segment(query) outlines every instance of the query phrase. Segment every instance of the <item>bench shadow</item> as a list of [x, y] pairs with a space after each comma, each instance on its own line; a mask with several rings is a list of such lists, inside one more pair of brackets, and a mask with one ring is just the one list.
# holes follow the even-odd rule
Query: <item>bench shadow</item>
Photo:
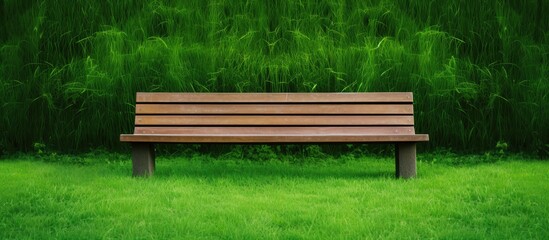
[[168, 164], [164, 165], [161, 163], [156, 166], [154, 178], [172, 178], [185, 177], [215, 179], [266, 179], [281, 178], [304, 179], [344, 179], [348, 180], [377, 179], [395, 178], [394, 169], [381, 169], [377, 167], [370, 166], [370, 168], [351, 168], [347, 166], [335, 164], [316, 166], [312, 164], [303, 165], [299, 164], [263, 164], [259, 163], [249, 164], [221, 164], [217, 163], [211, 164]]

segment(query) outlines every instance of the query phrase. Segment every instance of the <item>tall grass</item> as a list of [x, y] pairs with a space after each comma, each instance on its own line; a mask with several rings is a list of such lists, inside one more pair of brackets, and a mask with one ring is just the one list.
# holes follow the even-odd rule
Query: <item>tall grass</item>
[[430, 147], [472, 151], [491, 149], [499, 142], [506, 142], [511, 149], [545, 154], [549, 153], [549, 17], [542, 13], [549, 8], [548, 1], [396, 1], [379, 0], [361, 1], [329, 1], [325, 0], [283, 1], [146, 1], [130, 0], [118, 1], [48, 0], [26, 1], [6, 0], [1, 2], [0, 73], [0, 147], [8, 151], [29, 150], [37, 141], [59, 150], [87, 149], [100, 146], [119, 148], [118, 134], [132, 131], [132, 105], [137, 91], [230, 92], [334, 92], [413, 91], [416, 97], [417, 131], [431, 134]]

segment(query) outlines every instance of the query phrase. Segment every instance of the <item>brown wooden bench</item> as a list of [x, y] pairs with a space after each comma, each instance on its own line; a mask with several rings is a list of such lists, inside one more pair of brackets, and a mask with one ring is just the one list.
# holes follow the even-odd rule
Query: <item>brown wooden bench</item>
[[428, 134], [416, 134], [414, 129], [413, 96], [409, 91], [401, 93], [137, 93], [136, 100], [135, 128], [133, 134], [120, 134], [120, 141], [132, 143], [133, 176], [152, 176], [155, 166], [154, 143], [331, 143], [393, 143], [396, 148], [396, 176], [405, 178], [416, 177], [416, 142], [428, 141]]

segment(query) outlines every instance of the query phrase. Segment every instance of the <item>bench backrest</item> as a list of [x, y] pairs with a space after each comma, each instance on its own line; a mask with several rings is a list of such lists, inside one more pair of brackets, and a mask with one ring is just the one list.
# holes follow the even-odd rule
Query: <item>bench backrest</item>
[[325, 134], [336, 133], [384, 135], [393, 134], [414, 134], [413, 95], [409, 92], [401, 93], [137, 93], [136, 101], [135, 134], [252, 134], [258, 132], [272, 134]]

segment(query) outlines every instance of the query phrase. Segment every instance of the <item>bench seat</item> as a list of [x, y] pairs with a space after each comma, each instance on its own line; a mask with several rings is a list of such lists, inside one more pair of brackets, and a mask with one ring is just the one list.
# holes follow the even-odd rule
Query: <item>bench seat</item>
[[381, 142], [385, 143], [406, 142], [417, 142], [428, 141], [428, 134], [400, 135], [379, 135], [357, 134], [233, 134], [229, 135], [225, 134], [189, 134], [185, 135], [177, 134], [123, 134], [120, 141], [127, 142], [145, 142], [168, 143], [370, 143]]
[[120, 134], [120, 141], [132, 143], [133, 176], [150, 176], [154, 170], [154, 143], [255, 143], [259, 144], [318, 143], [390, 143], [395, 145], [396, 176], [407, 178], [416, 177], [416, 143], [429, 141], [428, 134], [415, 134], [412, 93], [405, 93], [137, 93], [136, 100], [135, 126], [133, 134]]

